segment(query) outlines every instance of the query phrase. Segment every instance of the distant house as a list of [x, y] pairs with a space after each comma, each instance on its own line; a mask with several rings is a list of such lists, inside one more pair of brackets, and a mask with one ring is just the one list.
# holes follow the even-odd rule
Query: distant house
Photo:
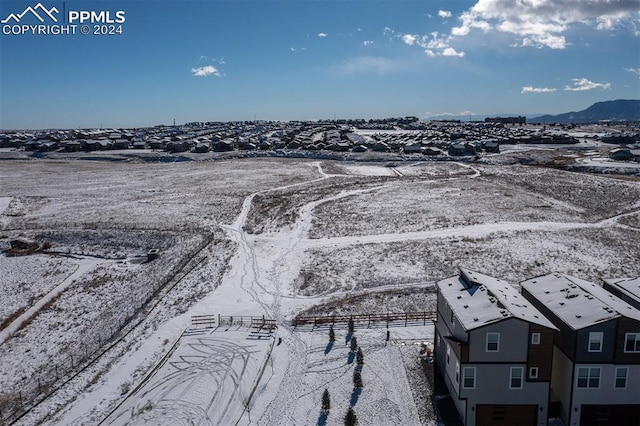
[[612, 160], [621, 161], [626, 161], [631, 159], [632, 157], [631, 151], [630, 149], [622, 148], [615, 148], [609, 152], [609, 156]]
[[436, 326], [435, 359], [464, 425], [546, 425], [549, 414], [550, 385], [553, 349], [553, 336], [558, 329], [548, 320], [509, 283], [461, 267], [459, 275], [437, 282], [437, 317]]
[[76, 140], [71, 140], [73, 141], [67, 141], [65, 144], [64, 150], [68, 152], [75, 152], [80, 151], [82, 150], [82, 146], [81, 142]]
[[441, 155], [442, 153], [443, 152], [439, 149], [434, 147], [425, 147], [422, 154], [431, 156], [432, 155]]
[[207, 143], [197, 143], [193, 149], [191, 150], [195, 153], [205, 153], [209, 152], [210, 148], [210, 145]]
[[130, 143], [128, 139], [116, 139], [112, 141], [114, 149], [128, 149], [130, 145]]
[[560, 401], [560, 419], [567, 425], [640, 425], [640, 311], [596, 284], [556, 272], [521, 282], [522, 295], [546, 316], [560, 330], [554, 338], [553, 367], [551, 382], [553, 393]]
[[499, 153], [500, 151], [500, 146], [498, 142], [496, 141], [490, 140], [492, 141], [484, 141], [482, 144], [483, 149], [487, 152], [494, 153]]
[[412, 144], [408, 144], [403, 147], [403, 152], [407, 154], [421, 154], [423, 150], [422, 144], [418, 143], [414, 143]]
[[131, 145], [132, 149], [145, 149], [146, 147], [146, 145], [144, 141], [136, 141]]
[[231, 151], [233, 150], [233, 145], [231, 140], [227, 139], [213, 143], [213, 150], [218, 152]]
[[155, 139], [150, 139], [148, 142], [150, 149], [155, 150], [163, 150], [165, 147], [165, 143], [163, 140]]
[[448, 154], [451, 156], [460, 156], [467, 155], [468, 153], [465, 144], [455, 143], [451, 144], [448, 148]]

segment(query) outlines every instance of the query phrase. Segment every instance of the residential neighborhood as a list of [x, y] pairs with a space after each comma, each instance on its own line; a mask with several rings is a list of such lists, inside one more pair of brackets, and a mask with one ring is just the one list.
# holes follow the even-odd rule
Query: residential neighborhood
[[[458, 120], [422, 121], [413, 116], [403, 118], [375, 120], [344, 120], [305, 122], [226, 122], [190, 123], [178, 126], [161, 126], [137, 129], [91, 129], [79, 130], [3, 131], [0, 135], [0, 148], [12, 148], [35, 152], [87, 152], [113, 150], [151, 150], [172, 153], [191, 152], [196, 153], [236, 151], [317, 151], [362, 153], [367, 152], [397, 153], [430, 156], [474, 156], [484, 153], [498, 153], [502, 144], [577, 144], [579, 139], [569, 134], [572, 128], [565, 126], [527, 126], [522, 121], [492, 120], [481, 122], [462, 122]], [[640, 161], [637, 148], [640, 132], [634, 132], [627, 138], [614, 139], [628, 144], [612, 150], [610, 156], [614, 159]]]

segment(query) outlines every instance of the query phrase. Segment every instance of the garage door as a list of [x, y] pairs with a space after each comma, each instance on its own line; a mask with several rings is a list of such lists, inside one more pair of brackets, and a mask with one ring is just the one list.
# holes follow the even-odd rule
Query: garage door
[[640, 405], [582, 405], [581, 410], [580, 422], [581, 426], [609, 425], [622, 426], [636, 426], [640, 424]]
[[476, 405], [476, 423], [478, 426], [501, 425], [507, 425], [511, 426], [515, 425], [524, 426], [537, 424], [537, 415], [538, 405]]

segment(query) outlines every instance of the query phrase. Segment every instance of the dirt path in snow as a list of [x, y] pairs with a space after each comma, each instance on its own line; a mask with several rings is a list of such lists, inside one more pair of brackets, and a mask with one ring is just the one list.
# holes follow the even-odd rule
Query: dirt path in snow
[[78, 278], [96, 266], [104, 263], [115, 262], [115, 261], [89, 257], [85, 257], [78, 259], [77, 269], [63, 281], [48, 293], [41, 298], [27, 310], [19, 316], [6, 327], [0, 331], [0, 344], [4, 343], [14, 333], [20, 329], [22, 325], [39, 313], [41, 309], [54, 300], [63, 292]]

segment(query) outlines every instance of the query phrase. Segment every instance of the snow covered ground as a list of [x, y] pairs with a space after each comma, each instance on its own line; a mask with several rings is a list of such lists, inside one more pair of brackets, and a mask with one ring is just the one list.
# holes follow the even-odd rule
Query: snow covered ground
[[[433, 326], [391, 327], [391, 341], [385, 341], [386, 328], [357, 328], [355, 334], [365, 355], [362, 392], [354, 392], [352, 377], [354, 369], [344, 325], [336, 327], [337, 342], [329, 348], [327, 329], [294, 329], [290, 323], [298, 313], [312, 311], [316, 314], [434, 310], [433, 282], [456, 273], [458, 264], [513, 282], [555, 270], [597, 282], [601, 277], [638, 276], [640, 184], [637, 180], [510, 165], [474, 165], [448, 162], [404, 163], [390, 167], [371, 164], [285, 159], [241, 159], [235, 160], [167, 163], [99, 162], [74, 160], [3, 162], [3, 175], [9, 177], [0, 192], [0, 199], [12, 199], [0, 215], [1, 238], [25, 237], [52, 243], [52, 251], [95, 258], [96, 264], [72, 282], [65, 282], [76, 266], [74, 259], [40, 255], [17, 258], [0, 257], [0, 273], [37, 261], [22, 274], [43, 285], [16, 286], [8, 273], [0, 275], [0, 287], [15, 293], [12, 312], [28, 309], [56, 287], [62, 291], [39, 306], [22, 327], [12, 331], [0, 346], [0, 372], [1, 389], [0, 408], [39, 378], [57, 391], [27, 413], [18, 424], [100, 424], [180, 423], [184, 417], [166, 418], [169, 412], [180, 413], [196, 423], [283, 424], [340, 424], [350, 404], [363, 424], [435, 424], [437, 416], [422, 396], [431, 391], [418, 367], [418, 343], [433, 339]], [[271, 339], [248, 340], [249, 331], [236, 329], [203, 334], [188, 332], [193, 315], [267, 316], [279, 325]], [[320, 398], [325, 388], [331, 393], [332, 407], [327, 417], [320, 412]], [[140, 263], [149, 248], [160, 248], [160, 257], [152, 262]], [[70, 363], [75, 369], [56, 370], [52, 380], [51, 367]], [[92, 354], [78, 361], [90, 343]]]

